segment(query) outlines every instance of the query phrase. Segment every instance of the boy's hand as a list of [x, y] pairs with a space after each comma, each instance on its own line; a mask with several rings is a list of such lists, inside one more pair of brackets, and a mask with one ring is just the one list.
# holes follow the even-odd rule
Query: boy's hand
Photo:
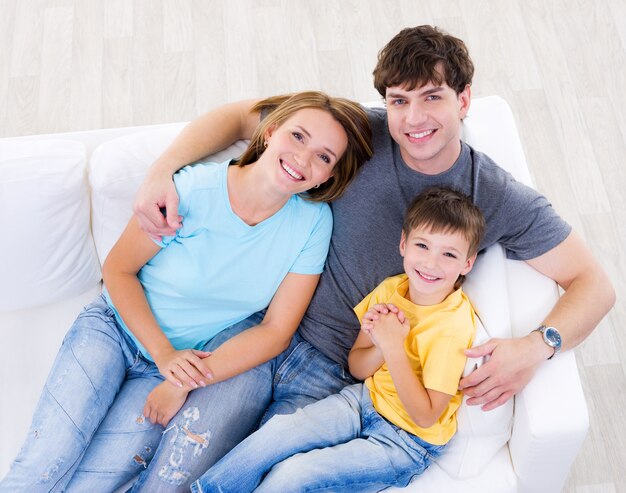
[[147, 398], [143, 411], [143, 415], [151, 422], [155, 424], [159, 424], [165, 427], [169, 422], [183, 406], [186, 400], [189, 390], [176, 387], [168, 382], [163, 382], [154, 388]]
[[213, 378], [212, 373], [207, 363], [203, 360], [211, 355], [212, 353], [193, 349], [177, 350], [173, 349], [154, 357], [154, 360], [161, 374], [172, 384], [180, 388], [186, 385], [193, 389], [199, 386], [205, 387]]
[[398, 310], [397, 314], [391, 311], [385, 314], [378, 313], [376, 319], [372, 323], [372, 329], [363, 329], [370, 337], [372, 341], [384, 354], [391, 348], [395, 349], [404, 347], [404, 342], [410, 330], [410, 326], [408, 321], [402, 311]]
[[395, 314], [401, 323], [405, 323], [405, 317], [404, 313], [391, 303], [380, 303], [372, 306], [365, 314], [362, 319], [361, 329], [365, 331], [371, 330], [375, 321], [379, 319], [380, 315], [385, 315], [391, 313]]
[[[152, 238], [160, 241], [163, 236], [173, 236], [181, 226], [182, 217], [178, 215], [178, 196], [171, 174], [157, 174], [149, 173], [139, 190], [134, 201], [133, 209], [141, 229]], [[161, 211], [164, 207], [168, 217], [164, 217]]]

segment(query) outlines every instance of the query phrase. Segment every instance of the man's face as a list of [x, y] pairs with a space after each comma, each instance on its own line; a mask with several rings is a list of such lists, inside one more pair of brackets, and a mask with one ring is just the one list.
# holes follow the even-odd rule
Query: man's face
[[429, 82], [423, 86], [409, 91], [402, 86], [387, 87], [385, 101], [386, 101], [389, 131], [392, 137], [399, 145], [402, 157], [409, 167], [426, 174], [439, 174], [450, 168], [459, 156], [460, 150], [461, 121], [465, 116], [470, 106], [470, 89], [469, 84], [459, 95], [445, 83], [439, 86]]

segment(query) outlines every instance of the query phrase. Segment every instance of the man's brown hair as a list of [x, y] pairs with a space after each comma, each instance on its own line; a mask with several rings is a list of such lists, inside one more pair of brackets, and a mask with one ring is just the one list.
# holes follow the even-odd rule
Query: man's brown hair
[[378, 55], [378, 61], [373, 73], [374, 77], [374, 86], [385, 99], [387, 87], [402, 86], [408, 90], [412, 90], [429, 82], [439, 86], [445, 83], [459, 94], [472, 82], [474, 67], [466, 46], [463, 41], [433, 26], [423, 25], [404, 29], [391, 39]]

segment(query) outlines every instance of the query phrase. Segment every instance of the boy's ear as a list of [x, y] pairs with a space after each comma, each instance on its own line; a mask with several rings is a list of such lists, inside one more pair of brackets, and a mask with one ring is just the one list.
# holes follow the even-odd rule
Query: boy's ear
[[405, 254], [406, 244], [406, 237], [404, 231], [402, 231], [401, 236], [399, 247], [400, 254], [403, 258]]
[[476, 253], [471, 256], [467, 258], [465, 265], [463, 269], [460, 274], [465, 275], [470, 272], [473, 267], [474, 264], [477, 257], [477, 253]]

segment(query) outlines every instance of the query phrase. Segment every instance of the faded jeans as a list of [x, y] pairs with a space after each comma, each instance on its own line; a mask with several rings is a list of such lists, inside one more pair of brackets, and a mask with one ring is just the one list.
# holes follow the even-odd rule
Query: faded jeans
[[[195, 390], [165, 431], [161, 426], [152, 424], [141, 415], [147, 395], [163, 380], [156, 366], [142, 357], [133, 342], [117, 324], [112, 311], [101, 296], [83, 310], [65, 337], [43, 390], [24, 444], [7, 475], [0, 483], [0, 493], [73, 491], [78, 492], [112, 492], [144, 470], [152, 458], [160, 441], [168, 441], [169, 461], [157, 474], [168, 482], [183, 482], [194, 480], [197, 476], [189, 476], [185, 468], [185, 460], [210, 455], [219, 458], [257, 427], [271, 397], [271, 378], [270, 365], [266, 364], [224, 382], [209, 386], [197, 402], [193, 398]], [[260, 322], [262, 314], [255, 315], [221, 332], [204, 348], [210, 351], [238, 333]]]
[[443, 452], [445, 446], [432, 445], [390, 423], [377, 413], [370, 398], [369, 391], [363, 384], [355, 384], [345, 388], [339, 393], [307, 406], [290, 415], [273, 417], [258, 431], [242, 442], [191, 486], [192, 493], [222, 492], [243, 493], [254, 491], [258, 493], [295, 493], [317, 491], [338, 492], [354, 492], [379, 491], [389, 486], [406, 486], [413, 476], [420, 474]]
[[[257, 418], [263, 423], [276, 414], [290, 414], [298, 409], [339, 391], [355, 381], [342, 365], [330, 360], [296, 333], [288, 349], [274, 359], [260, 367], [263, 372], [269, 371], [271, 375], [261, 379], [251, 379], [256, 391], [264, 395], [269, 391], [273, 399], [268, 408], [258, 413]], [[171, 472], [171, 464], [182, 458], [177, 452], [180, 448], [181, 434], [174, 434], [169, 438], [170, 432], [165, 433], [156, 454], [133, 488], [132, 493], [188, 492], [191, 484], [226, 454], [231, 449], [253, 431], [249, 427], [241, 428], [239, 410], [235, 409], [232, 413], [233, 422], [230, 430], [224, 426], [225, 433], [230, 431], [228, 443], [224, 446], [217, 448], [223, 442], [223, 438], [210, 444], [209, 449], [199, 454], [186, 454], [181, 467], [181, 475], [165, 474], [166, 470]], [[211, 409], [212, 395], [215, 385], [193, 391], [186, 404], [201, 409]], [[204, 412], [199, 417], [194, 426], [194, 433], [211, 428], [204, 421], [210, 417], [210, 413]], [[179, 414], [173, 421], [184, 427]]]

